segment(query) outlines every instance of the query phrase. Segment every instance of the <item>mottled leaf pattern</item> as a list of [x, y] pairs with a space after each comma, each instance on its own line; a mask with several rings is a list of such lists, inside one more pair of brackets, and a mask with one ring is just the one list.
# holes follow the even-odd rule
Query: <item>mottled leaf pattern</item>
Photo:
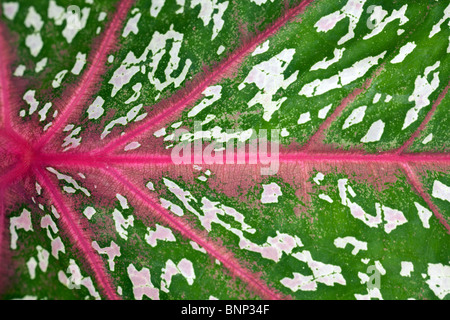
[[[450, 299], [450, 161], [449, 152], [450, 6], [449, 1], [321, 0], [6, 0], [0, 2], [0, 155], [0, 298], [5, 299]], [[280, 144], [275, 175], [263, 174], [268, 163], [248, 149], [239, 164], [228, 159], [221, 148], [246, 143], [265, 129], [273, 146]], [[180, 140], [205, 148], [214, 146], [215, 161], [175, 162], [173, 156]]]

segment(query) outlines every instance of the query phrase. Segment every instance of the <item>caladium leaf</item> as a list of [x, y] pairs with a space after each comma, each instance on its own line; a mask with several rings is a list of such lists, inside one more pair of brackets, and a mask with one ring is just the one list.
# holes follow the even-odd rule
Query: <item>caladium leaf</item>
[[450, 299], [450, 214], [449, 99], [450, 7], [447, 1], [323, 0], [121, 0], [113, 1], [99, 0], [1, 1], [0, 46], [0, 148], [3, 159], [0, 165], [0, 292], [3, 299]]

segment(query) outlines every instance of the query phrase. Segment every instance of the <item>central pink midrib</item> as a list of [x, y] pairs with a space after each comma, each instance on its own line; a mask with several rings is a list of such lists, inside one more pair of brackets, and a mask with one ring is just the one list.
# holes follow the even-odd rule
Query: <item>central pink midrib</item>
[[224, 249], [217, 249], [215, 245], [204, 239], [193, 231], [186, 225], [178, 219], [174, 217], [151, 198], [135, 186], [117, 171], [113, 168], [109, 168], [103, 171], [124, 185], [132, 193], [149, 207], [160, 215], [166, 224], [178, 231], [182, 235], [195, 242], [202, 247], [212, 256], [218, 260], [228, 269], [234, 274], [252, 286], [262, 297], [275, 300], [280, 300], [282, 296], [274, 292], [252, 274], [240, 265], [238, 261], [231, 257], [231, 253], [224, 254]]
[[[398, 165], [405, 173], [413, 186], [420, 195], [426, 202], [435, 215], [448, 231], [450, 234], [450, 228], [444, 217], [439, 212], [428, 195], [423, 190], [417, 178], [409, 165], [411, 163], [425, 163], [450, 165], [450, 154], [398, 154], [397, 151], [386, 152], [382, 154], [366, 154], [362, 152], [326, 152], [318, 153], [309, 151], [291, 152], [287, 152], [283, 151], [273, 160], [282, 163], [300, 163], [307, 162], [330, 163], [350, 163], [362, 165], [368, 163], [374, 163], [394, 165]], [[129, 167], [144, 165], [174, 165], [171, 155], [151, 155], [147, 156], [135, 155], [116, 155], [94, 156], [87, 154], [78, 155], [74, 154], [68, 157], [66, 153], [42, 156], [40, 165], [58, 164], [64, 166], [77, 166], [103, 169], [107, 165], [125, 165]], [[136, 192], [140, 191], [130, 183], [123, 183]], [[251, 156], [248, 152], [246, 155], [246, 164]], [[195, 163], [193, 155], [191, 164], [205, 164], [204, 162], [200, 163]], [[226, 165], [226, 154], [224, 154], [223, 165]], [[176, 224], [177, 230], [180, 230], [180, 225]], [[109, 169], [118, 174], [111, 166]], [[125, 179], [119, 175], [116, 179]], [[141, 198], [146, 196], [140, 193]], [[158, 212], [162, 210], [157, 207]], [[255, 165], [262, 165], [260, 162]]]
[[108, 153], [139, 135], [157, 126], [171, 117], [185, 109], [189, 105], [199, 99], [204, 90], [212, 83], [216, 82], [239, 62], [243, 58], [248, 55], [261, 43], [274, 34], [288, 22], [303, 12], [306, 7], [315, 0], [304, 0], [297, 6], [289, 10], [278, 20], [268, 28], [254, 38], [249, 42], [236, 51], [212, 72], [207, 75], [205, 79], [198, 84], [189, 94], [185, 94], [178, 99], [173, 105], [154, 117], [147, 120], [136, 128], [120, 137], [110, 141], [105, 147], [93, 152], [100, 153]]
[[280, 158], [282, 162], [301, 161], [334, 162], [356, 162], [363, 163], [367, 162], [390, 163], [404, 163], [415, 162], [413, 163], [422, 162], [433, 163], [437, 162], [450, 164], [450, 154], [403, 154], [399, 155], [391, 153], [374, 154], [356, 153], [335, 153], [331, 152], [327, 153], [304, 153], [301, 152], [297, 153], [288, 153], [282, 154]]
[[[388, 164], [397, 163], [431, 163], [450, 164], [450, 154], [431, 153], [433, 154], [421, 153], [417, 154], [411, 153], [398, 154], [390, 152], [379, 154], [369, 154], [362, 152], [336, 152], [330, 151], [328, 152], [280, 152], [279, 157], [271, 160], [275, 161], [277, 160], [281, 163], [310, 162], [329, 162], [370, 163], [384, 163]], [[124, 165], [131, 167], [134, 165], [156, 164], [167, 165], [175, 165], [170, 154], [160, 155], [156, 154], [144, 155], [135, 154], [127, 155], [113, 155], [97, 156], [89, 154], [72, 154], [60, 153], [43, 155], [36, 161], [41, 165], [81, 166], [86, 167], [99, 168], [109, 164]], [[246, 152], [246, 164], [249, 164], [248, 159], [254, 156]], [[204, 162], [200, 163], [196, 163], [193, 154], [191, 164], [207, 164]], [[226, 155], [223, 156], [223, 165], [226, 165]], [[258, 161], [257, 165], [261, 165], [260, 161]]]
[[66, 124], [69, 118], [73, 113], [78, 105], [83, 99], [92, 87], [96, 85], [93, 81], [97, 75], [100, 75], [106, 61], [108, 51], [117, 40], [117, 33], [134, 0], [121, 0], [118, 8], [106, 30], [97, 52], [94, 52], [92, 63], [87, 72], [85, 72], [78, 86], [72, 94], [66, 106], [50, 129], [40, 138], [36, 144], [36, 148], [39, 149], [51, 140], [56, 133]]
[[79, 226], [75, 224], [73, 217], [74, 215], [69, 211], [60, 194], [45, 172], [41, 169], [35, 169], [34, 171], [38, 181], [50, 194], [54, 202], [56, 207], [61, 214], [60, 216], [64, 225], [68, 226], [67, 234], [71, 237], [73, 237], [73, 243], [80, 248], [83, 255], [86, 259], [91, 269], [93, 270], [96, 281], [104, 292], [108, 299], [112, 300], [116, 300], [120, 299], [113, 288], [103, 268], [102, 269], [103, 264], [93, 250], [85, 236], [81, 231]]

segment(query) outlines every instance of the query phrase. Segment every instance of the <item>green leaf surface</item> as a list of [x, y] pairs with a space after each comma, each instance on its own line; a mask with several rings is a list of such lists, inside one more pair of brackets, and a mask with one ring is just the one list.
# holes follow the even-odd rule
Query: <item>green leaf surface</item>
[[[72, 0], [0, 0], [0, 155], [0, 299], [170, 299], [174, 300], [239, 299], [450, 299], [450, 161], [449, 152], [450, 6], [448, 1], [322, 0]], [[242, 160], [227, 155], [265, 135], [255, 150], [245, 149]], [[186, 152], [189, 145], [192, 151], [204, 150], [180, 161], [180, 149]], [[265, 158], [261, 146], [268, 141], [271, 158]]]

